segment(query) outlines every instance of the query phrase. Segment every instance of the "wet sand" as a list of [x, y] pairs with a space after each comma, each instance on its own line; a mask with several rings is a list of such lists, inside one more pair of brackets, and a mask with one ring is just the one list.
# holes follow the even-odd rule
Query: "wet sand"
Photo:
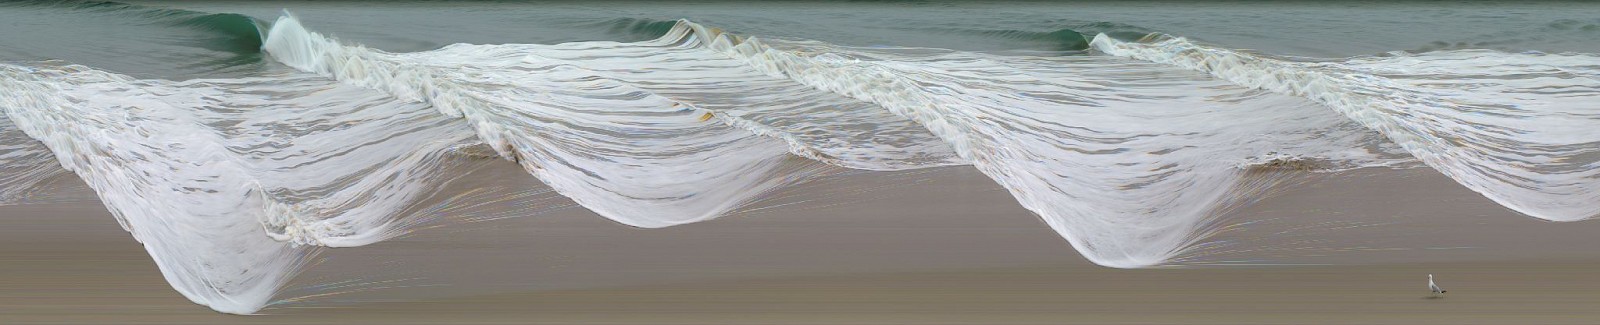
[[[1600, 222], [1549, 223], [1514, 214], [1428, 170], [1365, 170], [1327, 175], [1297, 174], [1256, 202], [1232, 210], [1222, 221], [1236, 225], [1213, 239], [1231, 244], [1185, 254], [1183, 267], [1123, 270], [1092, 266], [999, 187], [967, 167], [915, 172], [842, 174], [775, 193], [728, 218], [663, 229], [637, 229], [616, 224], [578, 208], [546, 209], [525, 217], [446, 225], [367, 247], [327, 250], [320, 263], [299, 277], [279, 297], [285, 300], [255, 316], [221, 315], [187, 301], [166, 285], [148, 256], [97, 202], [57, 203], [0, 207], [0, 324], [1021, 324], [1600, 324], [1600, 252]], [[483, 177], [454, 186], [530, 188], [527, 178], [492, 177], [515, 171], [489, 167]], [[552, 193], [533, 193], [518, 203], [527, 206], [571, 206]], [[1441, 299], [1429, 299], [1424, 284], [1430, 272], [1451, 292]], [[330, 290], [351, 279], [365, 284]]]

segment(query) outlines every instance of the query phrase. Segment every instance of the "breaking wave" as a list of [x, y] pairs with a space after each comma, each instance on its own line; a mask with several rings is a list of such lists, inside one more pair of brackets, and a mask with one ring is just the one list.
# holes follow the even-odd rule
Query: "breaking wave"
[[[0, 2], [0, 18], [22, 29], [0, 34], [0, 40], [6, 41], [7, 49], [0, 49], [11, 57], [42, 59], [68, 59], [106, 69], [127, 73], [173, 77], [213, 76], [226, 74], [241, 75], [266, 63], [261, 48], [265, 23], [244, 15], [231, 13], [211, 13], [100, 1], [50, 0]], [[64, 34], [67, 39], [59, 42], [49, 41], [57, 34]], [[49, 26], [49, 30], [37, 26]]]
[[0, 7], [16, 7], [49, 8], [94, 13], [99, 13], [128, 18], [141, 24], [166, 26], [191, 29], [208, 33], [209, 37], [205, 39], [193, 40], [191, 44], [201, 48], [247, 55], [259, 53], [264, 35], [261, 30], [262, 23], [248, 16], [230, 13], [207, 13], [176, 9], [158, 8], [106, 1], [50, 0], [30, 0], [26, 1], [12, 1], [0, 5]]
[[1378, 131], [1429, 166], [1506, 207], [1537, 218], [1556, 221], [1571, 221], [1600, 216], [1600, 134], [1592, 131], [1600, 120], [1600, 55], [1581, 54], [1507, 53], [1488, 50], [1463, 50], [1357, 58], [1335, 62], [1304, 62], [1199, 45], [1181, 38], [1155, 35], [1135, 44], [1098, 36], [1093, 43], [1096, 49], [1107, 53], [1194, 69], [1240, 85], [1305, 98], [1332, 109], [1370, 129]]
[[[1157, 34], [1137, 41], [1102, 34], [1067, 47], [1067, 56], [1000, 55], [925, 48], [858, 48], [805, 40], [781, 40], [734, 34], [688, 21], [615, 20], [606, 24], [620, 33], [660, 36], [647, 41], [485, 45], [457, 44], [426, 52], [388, 53], [314, 33], [286, 12], [251, 44], [243, 20], [203, 14], [184, 20], [233, 34], [298, 72], [238, 79], [148, 80], [57, 62], [0, 65], [0, 186], [0, 203], [20, 201], [40, 181], [69, 171], [85, 181], [132, 235], [144, 244], [174, 288], [195, 302], [232, 314], [262, 309], [318, 248], [364, 246], [405, 232], [417, 202], [486, 157], [507, 160], [599, 216], [637, 227], [663, 227], [712, 219], [729, 213], [767, 192], [841, 169], [886, 171], [969, 164], [1003, 186], [1093, 263], [1122, 269], [1157, 265], [1190, 251], [1216, 229], [1219, 212], [1250, 194], [1238, 184], [1253, 169], [1287, 167], [1301, 172], [1426, 165], [1513, 209], [1542, 219], [1568, 221], [1600, 214], [1600, 133], [1586, 132], [1600, 121], [1600, 69], [1595, 56], [1462, 50], [1313, 61], [1244, 53]], [[1084, 39], [1077, 30], [1046, 33], [995, 32], [997, 37]]]

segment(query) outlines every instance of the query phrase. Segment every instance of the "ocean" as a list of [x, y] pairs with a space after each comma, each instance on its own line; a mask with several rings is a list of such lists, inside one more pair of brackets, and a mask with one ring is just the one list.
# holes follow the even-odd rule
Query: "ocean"
[[[474, 166], [510, 163], [588, 211], [630, 227], [663, 228], [733, 215], [768, 194], [825, 176], [970, 166], [1003, 188], [1088, 261], [1111, 268], [1143, 268], [1209, 262], [1194, 257], [1224, 225], [1216, 216], [1262, 195], [1255, 173], [1326, 173], [1368, 168], [1431, 169], [1512, 211], [1544, 221], [1578, 221], [1600, 215], [1600, 78], [1600, 5], [1581, 2], [1034, 2], [978, 3], [927, 1], [805, 2], [162, 2], [24, 1], [0, 6], [0, 204], [42, 203], [62, 194], [48, 180], [73, 174], [94, 194], [156, 261], [167, 281], [188, 299], [221, 312], [248, 314], [267, 306], [320, 248], [373, 245], [438, 221], [441, 207], [422, 204], [430, 197], [467, 195], [442, 189]], [[456, 205], [491, 205], [510, 199], [492, 195], [450, 201]]]

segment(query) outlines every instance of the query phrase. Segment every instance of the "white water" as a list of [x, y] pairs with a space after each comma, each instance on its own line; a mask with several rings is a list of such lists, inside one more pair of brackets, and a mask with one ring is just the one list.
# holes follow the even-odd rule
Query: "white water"
[[[264, 50], [287, 65], [432, 105], [446, 115], [462, 118], [502, 156], [518, 162], [532, 174], [589, 209], [618, 222], [641, 227], [661, 227], [709, 219], [779, 185], [804, 178], [814, 167], [792, 165], [789, 153], [831, 164], [859, 169], [888, 170], [955, 164], [957, 160], [925, 131], [905, 120], [836, 95], [805, 91], [803, 86], [764, 76], [732, 60], [707, 58], [704, 52], [660, 42], [634, 44], [607, 42], [575, 43], [559, 45], [455, 45], [431, 52], [393, 54], [342, 45], [305, 30], [290, 16], [275, 22]], [[707, 112], [716, 115], [716, 121], [701, 121]]]
[[[1540, 55], [1469, 52], [1355, 59], [1341, 63], [1308, 63], [1245, 55], [1180, 43], [1125, 43], [1098, 36], [1095, 49], [1120, 56], [1020, 56], [914, 48], [851, 48], [810, 41], [767, 40], [733, 35], [685, 21], [659, 39], [642, 43], [586, 42], [551, 45], [456, 45], [420, 53], [385, 53], [312, 33], [287, 14], [274, 23], [263, 47], [276, 61], [312, 73], [240, 80], [143, 81], [82, 67], [49, 63], [32, 66], [0, 65], [0, 108], [15, 126], [2, 125], [0, 199], [24, 197], [11, 184], [29, 187], [56, 173], [45, 155], [85, 180], [130, 232], [146, 246], [174, 287], [192, 300], [223, 312], [250, 313], [260, 309], [318, 246], [355, 247], [391, 238], [408, 227], [405, 210], [456, 174], [454, 167], [492, 151], [598, 215], [638, 227], [662, 227], [716, 218], [776, 188], [840, 168], [889, 171], [970, 163], [1004, 187], [1094, 263], [1115, 267], [1151, 267], [1183, 252], [1212, 232], [1217, 212], [1249, 193], [1236, 187], [1251, 166], [1292, 161], [1324, 170], [1409, 165], [1411, 155], [1514, 209], [1547, 219], [1570, 220], [1594, 215], [1595, 138], [1581, 129], [1594, 124], [1594, 68], [1585, 55], [1568, 55], [1499, 66], [1500, 59]], [[1290, 72], [1283, 76], [1249, 77], [1252, 70], [1186, 57], [1216, 51], [1240, 67]], [[1380, 113], [1335, 97], [1391, 100]], [[1315, 77], [1291, 88], [1260, 80], [1296, 80], [1285, 76]], [[1303, 71], [1340, 71], [1338, 83], [1316, 79], [1326, 75]]]
[[47, 196], [46, 183], [52, 178], [68, 173], [53, 161], [55, 160], [48, 149], [38, 142], [30, 138], [2, 115], [0, 115], [0, 205], [23, 204], [37, 202], [41, 196]]
[[1302, 62], [1199, 45], [1180, 38], [1157, 36], [1142, 42], [1121, 42], [1100, 34], [1091, 43], [1095, 49], [1106, 53], [1198, 70], [1241, 85], [1310, 99], [1380, 133], [1431, 167], [1510, 209], [1538, 218], [1555, 221], [1573, 221], [1600, 216], [1600, 115], [1600, 56], [1585, 54], [1506, 53], [1483, 50], [1464, 50], [1356, 58], [1340, 62]]
[[454, 147], [472, 143], [471, 133], [422, 105], [398, 101], [354, 87], [342, 87], [308, 76], [244, 80], [209, 80], [178, 83], [154, 80], [135, 80], [78, 66], [0, 67], [0, 85], [7, 91], [0, 105], [18, 128], [50, 149], [59, 165], [83, 178], [132, 236], [143, 243], [174, 287], [190, 299], [223, 312], [246, 313], [260, 309], [308, 253], [300, 244], [360, 246], [394, 235], [390, 225], [408, 204], [448, 177], [449, 166], [461, 159], [446, 159]]
[[1222, 81], [1160, 65], [1096, 56], [1042, 57], [1000, 56], [927, 49], [850, 49], [814, 42], [769, 42], [720, 34], [687, 22], [682, 25], [703, 38], [717, 38], [708, 47], [729, 56], [739, 58], [775, 76], [785, 76], [803, 84], [876, 104], [926, 125], [983, 172], [1011, 191], [1024, 206], [1035, 212], [1091, 261], [1108, 267], [1139, 267], [1157, 265], [1208, 234], [1207, 222], [1240, 193], [1228, 190], [1240, 180], [1246, 166], [1274, 159], [1308, 159], [1335, 169], [1400, 163], [1403, 157], [1386, 157], [1376, 136], [1300, 99], [1244, 89]]

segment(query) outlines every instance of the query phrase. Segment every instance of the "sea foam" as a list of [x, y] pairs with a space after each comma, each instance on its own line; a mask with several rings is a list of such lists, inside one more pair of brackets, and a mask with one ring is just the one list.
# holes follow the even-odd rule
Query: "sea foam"
[[1415, 158], [1512, 209], [1554, 221], [1590, 218], [1596, 213], [1597, 133], [1584, 131], [1595, 124], [1596, 62], [1592, 55], [1452, 51], [1313, 61], [1249, 54], [1160, 36], [1136, 43], [1096, 36], [1087, 52], [1005, 55], [922, 48], [867, 48], [739, 35], [681, 20], [655, 40], [634, 43], [584, 42], [557, 44], [454, 45], [418, 53], [391, 53], [343, 42], [307, 29], [287, 13], [268, 28], [261, 47], [272, 59], [304, 72], [239, 79], [145, 80], [58, 62], [0, 66], [0, 140], [0, 204], [25, 201], [31, 188], [67, 171], [83, 179], [134, 237], [144, 244], [174, 288], [195, 302], [232, 314], [260, 310], [320, 247], [354, 247], [393, 238], [415, 225], [409, 211], [474, 162], [490, 156], [509, 161], [585, 208], [616, 222], [654, 229], [724, 216], [776, 189], [844, 169], [887, 171], [970, 164], [1002, 186], [1094, 264], [1125, 268], [1160, 265], [1188, 252], [1218, 228], [1217, 216], [1251, 194], [1245, 177], [1257, 169], [1293, 167], [1292, 172], [1416, 166]]
[[1337, 61], [1292, 60], [1196, 44], [1186, 39], [1157, 34], [1138, 42], [1123, 42], [1099, 34], [1091, 44], [1095, 49], [1109, 54], [1162, 63], [1202, 71], [1240, 85], [1310, 99], [1384, 135], [1429, 166], [1506, 207], [1531, 216], [1552, 221], [1574, 221], [1600, 216], [1600, 133], [1594, 130], [1600, 120], [1600, 56], [1585, 54], [1508, 53], [1486, 50], [1458, 50], [1414, 54], [1402, 52]]

